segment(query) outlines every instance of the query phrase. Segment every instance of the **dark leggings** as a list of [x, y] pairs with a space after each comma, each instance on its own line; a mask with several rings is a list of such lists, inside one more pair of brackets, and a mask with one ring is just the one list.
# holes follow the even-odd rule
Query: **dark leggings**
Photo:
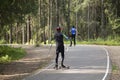
[[59, 53], [61, 53], [61, 59], [62, 57], [61, 65], [63, 65], [64, 59], [64, 55], [65, 57], [64, 52], [64, 46], [57, 46], [56, 49], [56, 56], [55, 61], [57, 66], [58, 64]]
[[70, 46], [72, 46], [72, 40], [74, 43], [74, 47], [76, 44], [76, 40], [75, 39], [76, 35], [72, 35], [71, 37], [71, 41]]

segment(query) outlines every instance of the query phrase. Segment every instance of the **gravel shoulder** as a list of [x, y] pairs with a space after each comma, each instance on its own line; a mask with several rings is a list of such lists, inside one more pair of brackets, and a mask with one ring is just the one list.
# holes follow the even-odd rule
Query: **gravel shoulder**
[[[44, 47], [32, 47], [26, 48], [27, 54], [24, 58], [14, 62], [7, 64], [0, 64], [0, 80], [21, 80], [22, 78], [27, 76], [33, 72], [41, 68], [45, 67], [46, 64], [50, 62], [49, 61], [55, 57], [54, 54], [55, 56], [55, 47], [46, 46]], [[105, 47], [108, 51], [110, 56], [111, 62], [112, 60], [112, 65], [117, 66], [117, 70], [112, 71], [111, 75], [111, 79], [109, 80], [120, 80], [120, 46], [102, 46]]]
[[120, 46], [106, 46], [104, 47], [108, 50], [110, 58], [112, 63], [112, 67], [114, 67], [114, 69], [112, 71], [111, 75], [111, 79], [109, 80], [120, 80]]

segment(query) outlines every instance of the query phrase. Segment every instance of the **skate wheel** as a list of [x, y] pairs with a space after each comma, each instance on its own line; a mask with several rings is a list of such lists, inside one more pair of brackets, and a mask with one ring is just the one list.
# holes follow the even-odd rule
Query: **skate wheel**
[[61, 67], [60, 65], [59, 69], [63, 68]]
[[67, 70], [68, 69], [71, 67], [67, 66]]
[[58, 70], [58, 68], [56, 67], [54, 67], [52, 68]]

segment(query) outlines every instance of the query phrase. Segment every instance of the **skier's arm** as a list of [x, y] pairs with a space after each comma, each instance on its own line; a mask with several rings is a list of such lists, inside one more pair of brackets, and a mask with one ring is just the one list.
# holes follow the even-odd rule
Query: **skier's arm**
[[64, 34], [63, 33], [63, 37], [68, 40], [70, 39]]

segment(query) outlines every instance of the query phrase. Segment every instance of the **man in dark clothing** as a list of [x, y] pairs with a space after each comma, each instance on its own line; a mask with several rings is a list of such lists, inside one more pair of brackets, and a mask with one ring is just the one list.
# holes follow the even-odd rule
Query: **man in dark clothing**
[[76, 44], [76, 38], [75, 40], [76, 36], [76, 28], [73, 26], [70, 31], [71, 33], [71, 41], [70, 46], [72, 46], [72, 39], [74, 42], [74, 47]]
[[63, 39], [64, 35], [62, 34], [61, 29], [60, 27], [57, 27], [56, 30], [57, 31], [54, 36], [56, 43], [56, 56], [55, 60], [56, 64], [55, 63], [55, 68], [58, 68], [58, 63], [59, 53], [61, 53], [61, 57], [62, 59], [61, 63], [61, 67], [65, 67], [63, 63], [64, 61], [64, 44]]

